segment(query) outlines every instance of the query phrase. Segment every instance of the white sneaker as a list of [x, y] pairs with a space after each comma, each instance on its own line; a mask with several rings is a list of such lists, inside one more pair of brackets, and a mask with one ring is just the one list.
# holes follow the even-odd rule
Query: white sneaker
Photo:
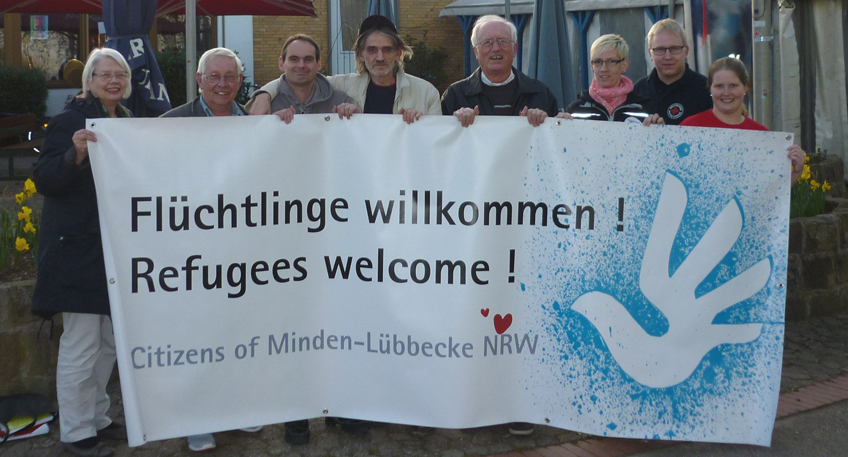
[[258, 432], [262, 430], [264, 426], [255, 426], [257, 427], [252, 427], [244, 428], [240, 429], [241, 431], [249, 433], [253, 433]]
[[191, 450], [197, 452], [213, 449], [216, 447], [215, 439], [212, 434], [203, 434], [199, 435], [195, 435], [187, 437], [189, 448]]

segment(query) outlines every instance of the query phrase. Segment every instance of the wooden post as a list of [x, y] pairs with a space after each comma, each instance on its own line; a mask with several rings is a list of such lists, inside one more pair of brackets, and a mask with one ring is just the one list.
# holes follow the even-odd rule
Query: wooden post
[[18, 13], [6, 13], [4, 16], [4, 35], [5, 39], [4, 52], [4, 62], [5, 66], [14, 67], [19, 67], [23, 66], [21, 47], [21, 15]]
[[153, 24], [149, 33], [149, 39], [153, 52], [159, 52], [158, 39], [158, 27], [157, 23], [159, 18], [154, 18]]
[[210, 42], [212, 48], [219, 46], [219, 42], [218, 37], [219, 33], [218, 26], [218, 16], [210, 15], [210, 38], [211, 44]]
[[80, 14], [79, 17], [80, 32], [79, 39], [79, 60], [86, 63], [89, 55], [89, 14]]

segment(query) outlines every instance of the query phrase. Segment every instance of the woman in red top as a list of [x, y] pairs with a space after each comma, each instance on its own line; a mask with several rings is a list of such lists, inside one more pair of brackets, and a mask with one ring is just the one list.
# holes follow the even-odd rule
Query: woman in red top
[[[750, 80], [744, 64], [738, 59], [730, 57], [725, 57], [714, 62], [708, 71], [708, 85], [713, 102], [713, 109], [686, 118], [680, 125], [685, 126], [725, 128], [751, 130], [768, 131], [768, 128], [747, 117], [747, 111], [743, 105], [744, 97], [750, 87]], [[793, 145], [788, 148], [787, 156], [790, 160], [792, 165], [792, 182], [797, 181], [803, 169], [806, 154], [799, 146]]]

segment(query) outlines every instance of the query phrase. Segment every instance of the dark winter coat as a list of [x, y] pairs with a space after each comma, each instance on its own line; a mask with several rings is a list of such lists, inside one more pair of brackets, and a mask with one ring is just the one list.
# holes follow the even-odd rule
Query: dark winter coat
[[109, 315], [110, 311], [94, 181], [88, 157], [79, 165], [75, 164], [76, 151], [73, 145], [72, 138], [75, 132], [85, 127], [86, 120], [104, 117], [104, 110], [98, 99], [90, 96], [73, 98], [61, 113], [50, 120], [34, 174], [34, 180], [37, 190], [44, 198], [39, 230], [38, 273], [31, 312], [43, 317], [48, 317], [61, 312], [87, 313]]
[[686, 118], [712, 108], [713, 106], [706, 77], [690, 69], [687, 64], [684, 74], [680, 79], [669, 85], [660, 80], [656, 68], [650, 74], [636, 82], [633, 91], [654, 100], [656, 111], [664, 118], [666, 125], [678, 125]]
[[[443, 115], [451, 115], [458, 109], [464, 107], [473, 108], [478, 105], [481, 115], [494, 115], [494, 108], [490, 100], [483, 92], [481, 72], [479, 67], [472, 75], [467, 78], [454, 83], [443, 94], [441, 103]], [[545, 110], [549, 116], [555, 116], [559, 113], [557, 101], [551, 90], [542, 82], [525, 75], [513, 67], [518, 83], [516, 99], [512, 105], [514, 109], [513, 115], [517, 116], [524, 107]]]
[[565, 111], [572, 114], [575, 119], [583, 119], [609, 121], [623, 122], [629, 118], [642, 122], [648, 116], [655, 113], [652, 100], [633, 92], [628, 94], [624, 103], [615, 109], [613, 113], [608, 113], [607, 109], [600, 103], [594, 100], [588, 91], [584, 91], [578, 100], [570, 104]]

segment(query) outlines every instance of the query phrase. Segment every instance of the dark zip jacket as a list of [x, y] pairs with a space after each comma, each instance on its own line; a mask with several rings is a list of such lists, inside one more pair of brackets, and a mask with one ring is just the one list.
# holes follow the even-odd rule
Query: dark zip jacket
[[652, 99], [659, 114], [663, 117], [667, 125], [678, 125], [686, 118], [712, 108], [712, 103], [706, 77], [690, 69], [687, 64], [685, 72], [680, 79], [669, 85], [660, 80], [656, 68], [651, 73], [634, 84], [634, 92]]
[[655, 113], [652, 100], [634, 92], [630, 92], [627, 96], [624, 103], [618, 107], [610, 114], [602, 104], [594, 100], [587, 90], [574, 102], [569, 105], [565, 111], [572, 114], [577, 119], [584, 119], [622, 122], [630, 120], [641, 122], [647, 117]]
[[[443, 94], [441, 103], [443, 115], [451, 115], [458, 109], [464, 107], [473, 108], [478, 105], [481, 115], [494, 115], [494, 108], [490, 99], [483, 92], [481, 72], [479, 67], [472, 75], [451, 85]], [[518, 115], [524, 107], [545, 110], [549, 116], [555, 116], [558, 112], [558, 105], [555, 97], [550, 89], [542, 82], [525, 75], [513, 67], [517, 82], [516, 95], [512, 105], [513, 109], [512, 115]]]

